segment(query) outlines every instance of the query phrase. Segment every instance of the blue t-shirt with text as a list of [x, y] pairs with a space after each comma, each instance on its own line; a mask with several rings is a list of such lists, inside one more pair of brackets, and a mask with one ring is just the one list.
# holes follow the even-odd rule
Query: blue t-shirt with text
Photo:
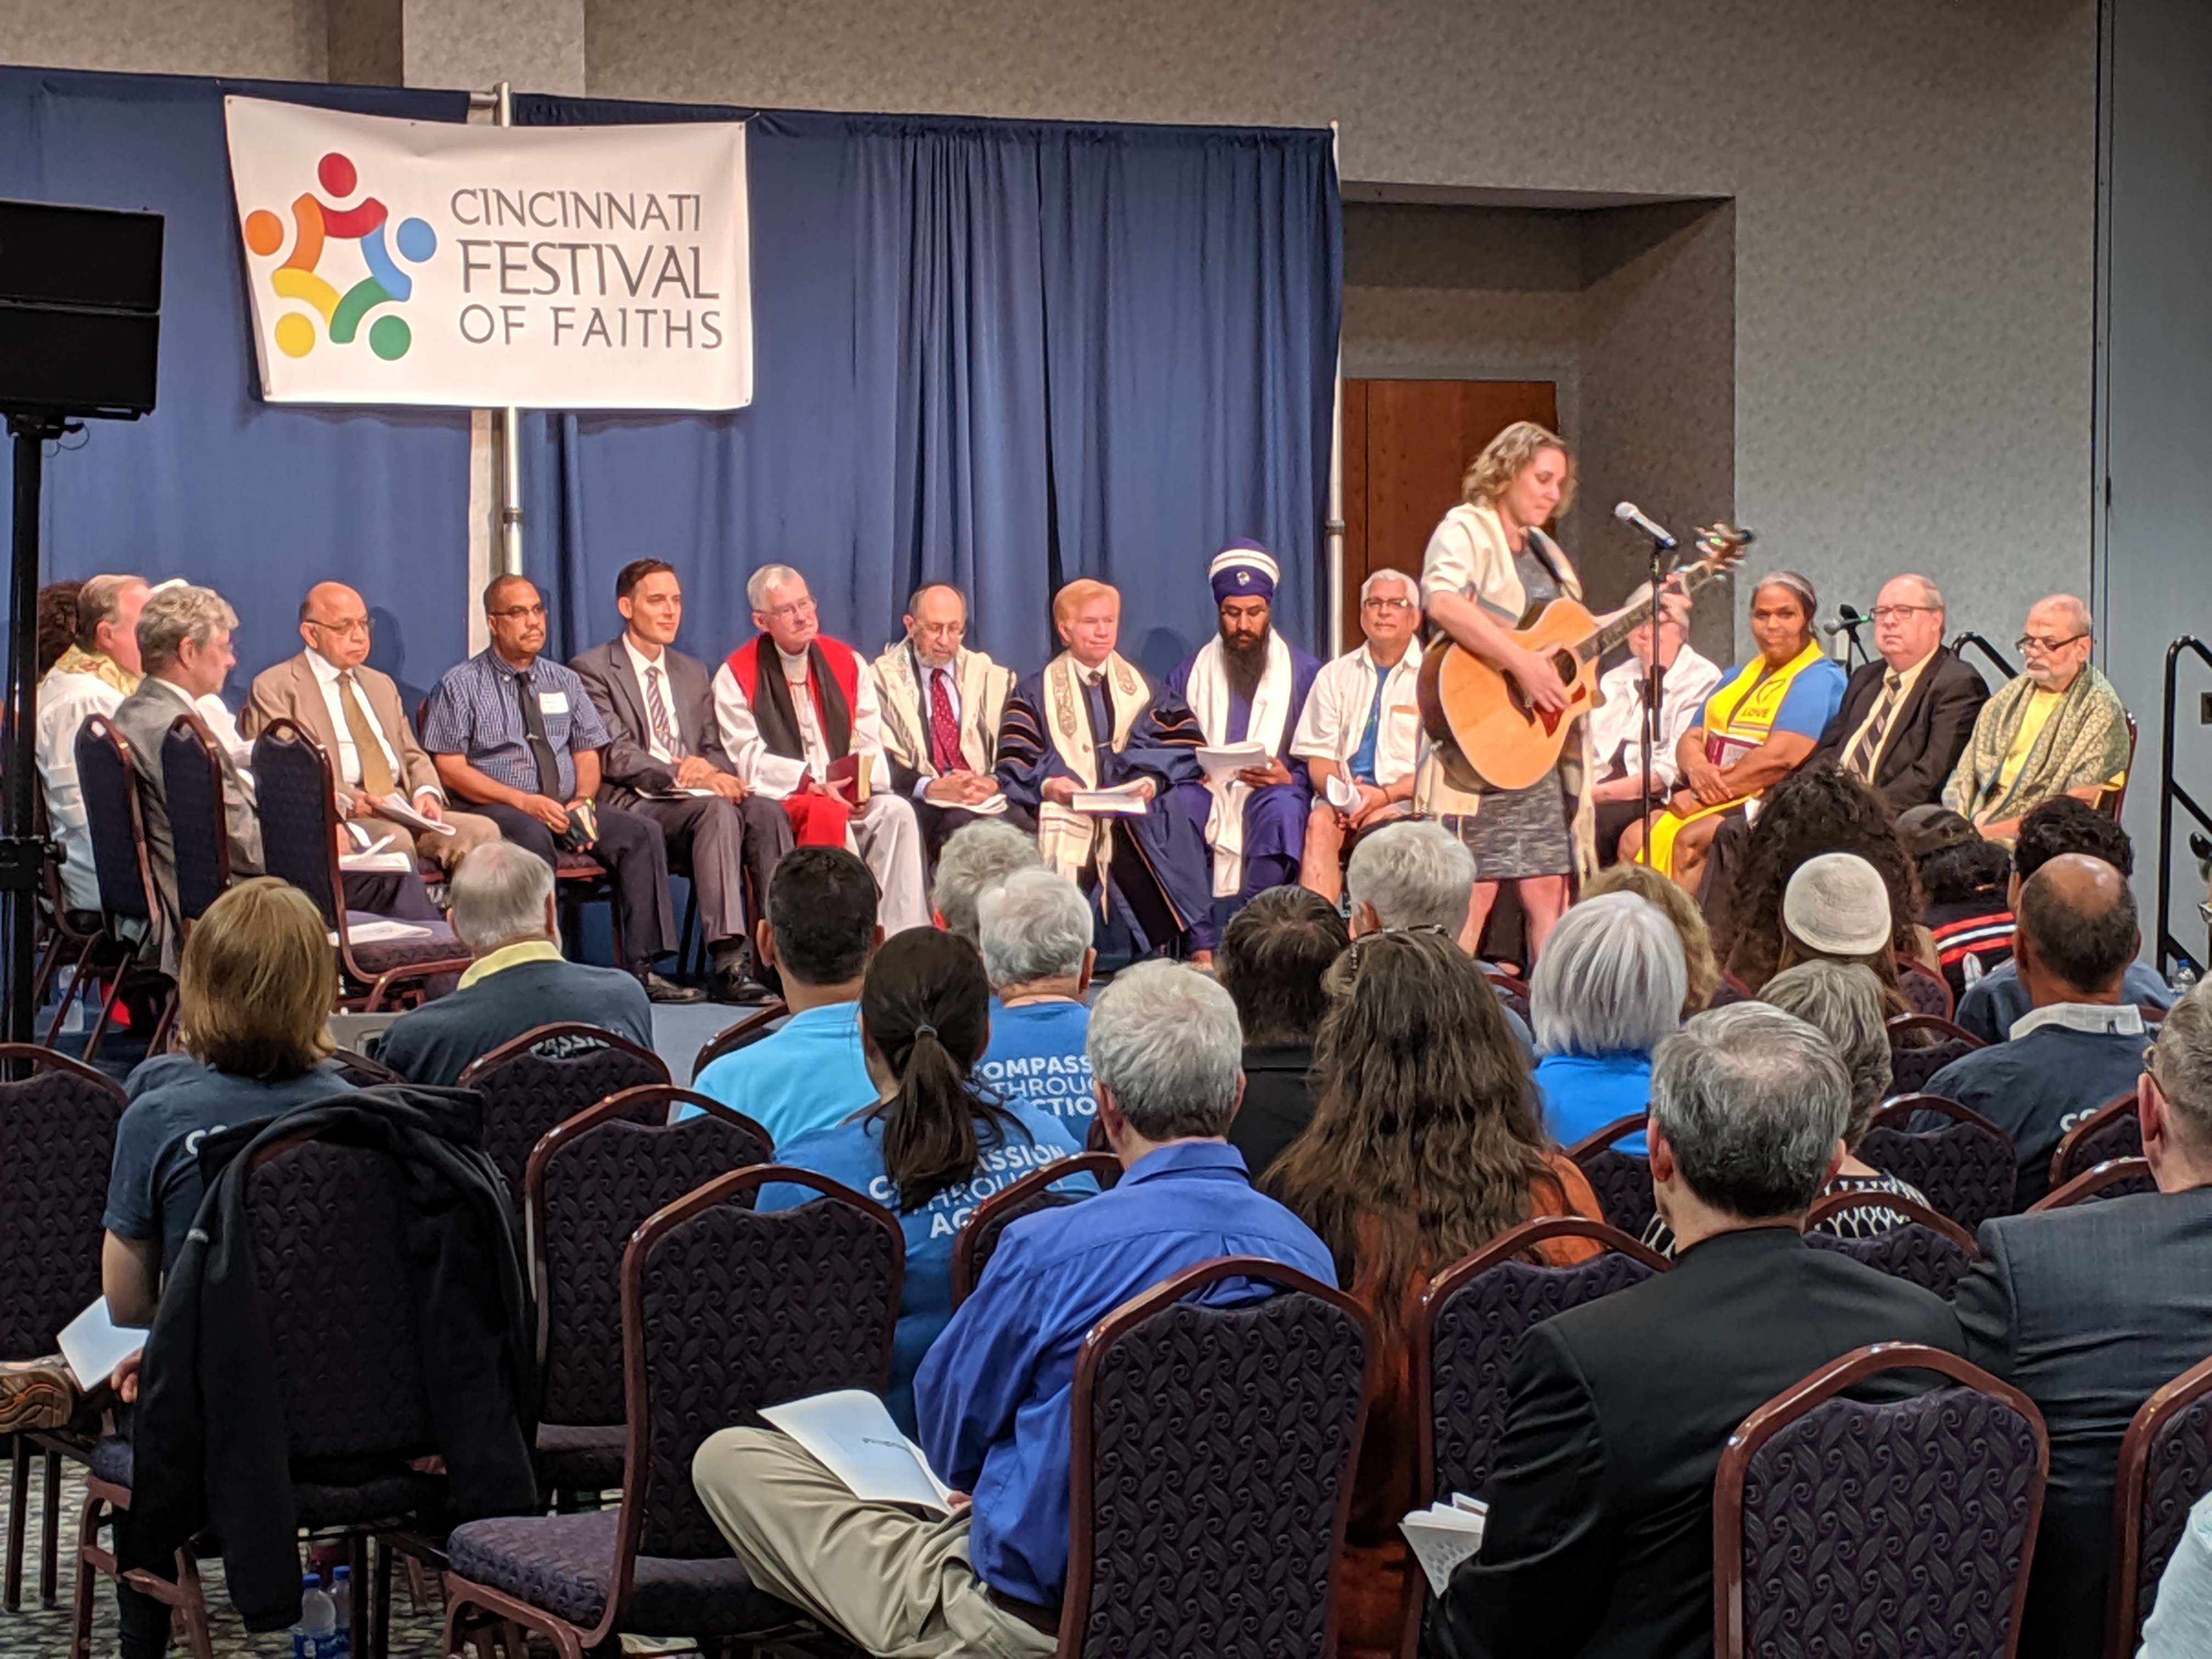
[[1053, 1000], [1005, 1007], [994, 1001], [990, 1012], [990, 1039], [974, 1073], [1010, 1104], [1021, 1102], [1066, 1121], [1080, 1143], [1096, 1114], [1091, 1069], [1085, 1051], [1090, 1009], [1081, 1002]]

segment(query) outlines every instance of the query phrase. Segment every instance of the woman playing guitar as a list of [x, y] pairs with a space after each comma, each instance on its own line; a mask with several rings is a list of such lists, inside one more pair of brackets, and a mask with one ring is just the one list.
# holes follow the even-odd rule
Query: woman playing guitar
[[[1753, 592], [1749, 622], [1759, 654], [1726, 673], [1709, 698], [1698, 724], [1682, 736], [1676, 750], [1684, 785], [1652, 823], [1650, 862], [1694, 894], [1702, 878], [1707, 849], [1726, 817], [1739, 813], [1768, 786], [1798, 768], [1810, 754], [1840, 704], [1846, 676], [1820, 649], [1813, 627], [1818, 600], [1805, 578], [1784, 570], [1765, 576]], [[1641, 842], [1641, 825], [1634, 825], [1621, 838], [1620, 858], [1632, 860]]]

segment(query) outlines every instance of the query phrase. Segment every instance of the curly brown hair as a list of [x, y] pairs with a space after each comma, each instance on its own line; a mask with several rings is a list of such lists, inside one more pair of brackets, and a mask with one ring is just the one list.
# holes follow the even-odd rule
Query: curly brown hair
[[36, 678], [42, 678], [75, 641], [78, 627], [78, 597], [83, 585], [80, 580], [52, 583], [39, 589], [36, 597]]
[[1564, 515], [1573, 501], [1577, 477], [1574, 457], [1563, 438], [1535, 421], [1518, 421], [1505, 426], [1467, 466], [1462, 479], [1463, 501], [1473, 505], [1494, 504], [1521, 471], [1545, 449], [1558, 450], [1565, 463], [1565, 473], [1556, 512]]
[[1404, 1304], [1414, 1276], [1465, 1257], [1530, 1217], [1532, 1188], [1553, 1176], [1528, 1070], [1482, 969], [1443, 932], [1394, 929], [1360, 939], [1336, 961], [1327, 979], [1334, 1000], [1317, 1036], [1314, 1064], [1315, 1112], [1310, 1125], [1268, 1173], [1266, 1188], [1306, 1222], [1332, 1250], [1341, 1284], [1367, 1296], [1386, 1341], [1402, 1334]]
[[1869, 963], [1891, 987], [1895, 985], [1898, 958], [1912, 959], [1916, 948], [1916, 927], [1925, 907], [1917, 870], [1895, 831], [1886, 803], [1871, 788], [1825, 761], [1803, 767], [1767, 788], [1759, 818], [1749, 832], [1743, 860], [1724, 919], [1717, 932], [1717, 953], [1724, 969], [1755, 994], [1783, 964], [1782, 902], [1788, 882], [1802, 865], [1823, 853], [1846, 852], [1863, 857], [1880, 872], [1888, 890], [1893, 927], [1892, 949], [1882, 963]]

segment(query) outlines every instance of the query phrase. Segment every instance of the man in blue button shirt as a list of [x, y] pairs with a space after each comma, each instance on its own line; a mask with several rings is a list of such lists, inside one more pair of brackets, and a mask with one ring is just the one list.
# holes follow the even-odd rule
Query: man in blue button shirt
[[[1322, 1242], [1288, 1211], [1251, 1188], [1241, 1157], [1223, 1139], [1242, 1093], [1241, 1033], [1231, 1000], [1212, 980], [1173, 963], [1155, 960], [1124, 971], [1099, 998], [1087, 1035], [1101, 1123], [1125, 1175], [1102, 1196], [1022, 1218], [1006, 1229], [979, 1285], [922, 1362], [915, 1386], [921, 1443], [935, 1469], [974, 1499], [942, 1519], [860, 1500], [794, 1442], [770, 1430], [726, 1429], [703, 1443], [693, 1462], [694, 1485], [756, 1583], [878, 1654], [1037, 1656], [1053, 1654], [1068, 1551], [1071, 1412], [1074, 1363], [1087, 1331], [1109, 1311], [1189, 1266], [1225, 1255], [1262, 1256], [1335, 1284], [1334, 1265]], [[1219, 1285], [1203, 1300], [1234, 1303], [1267, 1293], [1249, 1285]]]

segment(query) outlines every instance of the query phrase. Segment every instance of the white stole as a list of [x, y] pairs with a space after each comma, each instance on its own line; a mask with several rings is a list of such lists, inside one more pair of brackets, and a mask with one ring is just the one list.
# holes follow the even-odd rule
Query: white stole
[[[1207, 781], [1212, 803], [1206, 835], [1212, 848], [1214, 896], [1235, 896], [1243, 884], [1243, 811], [1255, 789], [1239, 777]], [[1266, 664], [1252, 700], [1246, 740], [1258, 740], [1270, 757], [1281, 753], [1295, 691], [1291, 651], [1279, 635], [1269, 629]], [[1231, 698], [1223, 646], [1218, 635], [1196, 653], [1185, 695], [1209, 745], [1226, 744]]]
[[[1065, 652], [1047, 665], [1042, 677], [1043, 708], [1039, 711], [1054, 751], [1085, 790], [1099, 787], [1100, 775], [1080, 666]], [[1100, 876], [1099, 896], [1104, 905], [1111, 849], [1111, 818], [1080, 813], [1048, 799], [1039, 803], [1038, 846], [1046, 865], [1073, 882], [1096, 862]], [[1100, 665], [1113, 722], [1111, 748], [1115, 753], [1126, 747], [1134, 722], [1151, 702], [1143, 677], [1116, 652]]]

